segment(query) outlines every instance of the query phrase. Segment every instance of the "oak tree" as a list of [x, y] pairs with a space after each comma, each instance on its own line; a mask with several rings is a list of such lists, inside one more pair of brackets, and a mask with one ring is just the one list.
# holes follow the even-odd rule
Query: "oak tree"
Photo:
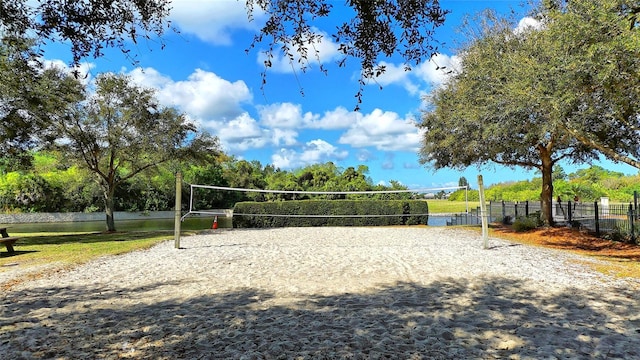
[[67, 115], [70, 108], [83, 96], [81, 85], [66, 73], [57, 68], [45, 67], [31, 51], [33, 42], [28, 39], [20, 38], [6, 38], [4, 42], [0, 43], [0, 112], [0, 145], [1, 161], [6, 164], [5, 169], [14, 170], [29, 166], [31, 159], [31, 150], [39, 148], [55, 139], [56, 134], [52, 130], [51, 123]]
[[218, 139], [197, 131], [197, 127], [182, 114], [171, 108], [163, 107], [158, 103], [153, 90], [134, 85], [127, 76], [112, 74], [102, 74], [97, 77], [95, 83], [95, 92], [79, 103], [73, 116], [67, 117], [60, 124], [60, 148], [96, 175], [96, 179], [102, 190], [105, 204], [106, 224], [107, 231], [115, 231], [114, 212], [114, 193], [119, 185], [143, 172], [152, 170], [159, 165], [170, 161], [211, 155], [219, 152]]
[[448, 168], [465, 168], [471, 165], [482, 165], [493, 163], [510, 167], [520, 167], [539, 170], [542, 174], [541, 200], [543, 220], [548, 224], [553, 224], [551, 206], [553, 194], [552, 174], [554, 165], [561, 160], [580, 162], [593, 158], [596, 153], [583, 145], [567, 132], [563, 125], [566, 115], [555, 108], [555, 95], [554, 68], [544, 66], [552, 55], [546, 52], [544, 44], [546, 39], [538, 37], [539, 33], [534, 30], [514, 32], [512, 23], [487, 12], [481, 35], [460, 52], [461, 66], [442, 87], [435, 89], [427, 99], [430, 106], [423, 113], [421, 128], [425, 130], [420, 153], [420, 162], [435, 169]]
[[554, 83], [553, 102], [556, 109], [566, 115], [562, 124], [566, 131], [586, 145], [595, 149], [611, 160], [624, 163], [640, 169], [640, 24], [637, 18], [640, 7], [636, 1], [626, 0], [584, 0], [556, 1], [550, 2], [556, 6], [547, 6], [546, 11], [540, 12], [540, 20], [545, 25], [539, 35], [547, 38], [545, 50], [549, 55], [549, 61], [543, 65], [554, 69], [554, 78], [548, 79]]

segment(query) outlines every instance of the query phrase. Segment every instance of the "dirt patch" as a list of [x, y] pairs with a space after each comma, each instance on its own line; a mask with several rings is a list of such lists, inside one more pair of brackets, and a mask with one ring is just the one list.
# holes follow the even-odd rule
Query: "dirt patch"
[[545, 228], [537, 229], [525, 232], [516, 232], [510, 227], [499, 225], [494, 225], [493, 230], [495, 235], [500, 237], [504, 236], [510, 239], [525, 243], [559, 249], [570, 250], [597, 256], [625, 259], [633, 261], [640, 262], [640, 246], [633, 244], [613, 241], [600, 238], [586, 232], [563, 227], [553, 228]]

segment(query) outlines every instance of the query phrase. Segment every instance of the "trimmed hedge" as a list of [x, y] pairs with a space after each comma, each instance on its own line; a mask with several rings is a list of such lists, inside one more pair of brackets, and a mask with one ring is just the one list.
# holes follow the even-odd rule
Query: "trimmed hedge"
[[[234, 207], [233, 228], [240, 228], [306, 227], [315, 226], [378, 226], [427, 224], [428, 218], [428, 207], [427, 202], [418, 200], [302, 200], [298, 201], [256, 202], [238, 202]], [[336, 217], [293, 217], [289, 215], [339, 215]], [[370, 217], [345, 217], [349, 215], [373, 215]], [[275, 214], [284, 216], [271, 216], [258, 214]], [[374, 216], [376, 215], [398, 215], [396, 216]]]

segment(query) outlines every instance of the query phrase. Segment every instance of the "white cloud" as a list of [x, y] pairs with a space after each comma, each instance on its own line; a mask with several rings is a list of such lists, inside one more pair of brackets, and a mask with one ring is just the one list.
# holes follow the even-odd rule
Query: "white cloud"
[[242, 114], [241, 104], [252, 100], [252, 95], [246, 84], [240, 80], [233, 82], [224, 79], [212, 72], [196, 69], [185, 81], [175, 81], [162, 75], [152, 68], [141, 69], [137, 68], [129, 73], [134, 81], [142, 85], [158, 89], [157, 97], [160, 102], [168, 106], [175, 106], [195, 117], [205, 119], [234, 118]]
[[357, 160], [360, 162], [367, 162], [371, 160], [375, 160], [377, 157], [370, 151], [366, 149], [360, 149], [356, 155]]
[[[158, 90], [173, 83], [172, 79], [159, 73], [156, 69], [152, 68], [137, 68], [127, 74], [132, 78], [133, 82], [145, 87], [154, 88]], [[121, 70], [126, 72], [126, 69]]]
[[273, 154], [271, 158], [271, 161], [274, 167], [286, 170], [288, 169], [292, 169], [297, 166], [293, 164], [296, 162], [297, 155], [295, 151], [290, 149], [281, 149], [279, 153]]
[[258, 121], [254, 120], [248, 113], [244, 113], [239, 116], [231, 120], [215, 121], [208, 121], [200, 120], [200, 122], [206, 130], [220, 138], [221, 143], [225, 149], [233, 153], [237, 153], [251, 149], [257, 149], [272, 146], [293, 146], [298, 145], [298, 132], [291, 129], [272, 129], [261, 127]]
[[230, 121], [226, 122], [224, 128], [222, 128], [217, 132], [221, 139], [232, 142], [249, 138], [262, 137], [263, 132], [258, 125], [257, 122], [246, 113]]
[[386, 153], [385, 156], [385, 158], [382, 164], [382, 168], [386, 170], [390, 170], [395, 168], [395, 165], [394, 161], [395, 155], [392, 153]]
[[362, 114], [354, 111], [350, 111], [343, 107], [338, 107], [333, 110], [325, 112], [322, 117], [316, 116], [305, 116], [304, 120], [306, 128], [316, 129], [331, 130], [348, 128], [354, 124], [360, 119], [362, 118]]
[[301, 155], [301, 160], [308, 164], [318, 163], [328, 159], [334, 158], [341, 160], [348, 156], [348, 152], [340, 150], [336, 147], [329, 143], [321, 139], [317, 139], [307, 142], [305, 147]]
[[320, 139], [316, 139], [306, 143], [301, 152], [298, 152], [292, 149], [282, 149], [277, 153], [272, 155], [271, 159], [274, 166], [283, 169], [291, 169], [312, 164], [345, 159], [348, 155], [347, 151], [341, 150], [329, 143]]
[[81, 82], [86, 85], [92, 81], [93, 77], [90, 71], [96, 67], [95, 63], [88, 62], [84, 62], [72, 67], [69, 67], [68, 64], [63, 61], [58, 59], [52, 60], [42, 60], [43, 66], [45, 69], [50, 68], [57, 68], [71, 75], [77, 76], [77, 79]]
[[404, 65], [399, 65], [391, 64], [383, 61], [378, 64], [385, 67], [385, 72], [375, 79], [377, 83], [383, 86], [393, 83], [401, 83], [407, 81], [409, 76], [410, 72], [406, 70]]
[[533, 30], [539, 30], [543, 28], [543, 24], [542, 22], [531, 17], [525, 17], [520, 20], [518, 24], [514, 30], [515, 35], [520, 35]]
[[[461, 57], [457, 55], [436, 54], [428, 60], [415, 67], [410, 71], [404, 71], [404, 65], [391, 64], [384, 62], [379, 63], [386, 68], [385, 73], [370, 82], [370, 85], [378, 85], [382, 86], [395, 85], [402, 86], [411, 95], [419, 94], [421, 90], [434, 86], [439, 86], [447, 82], [451, 75], [461, 71]], [[525, 17], [520, 20], [516, 28], [513, 30], [516, 35], [523, 34], [529, 31], [543, 29], [544, 23], [531, 17]]]
[[418, 87], [411, 79], [412, 71], [405, 70], [405, 65], [396, 65], [382, 61], [379, 65], [384, 66], [386, 70], [380, 76], [370, 80], [369, 85], [379, 85], [383, 87], [393, 84], [404, 87], [410, 94], [414, 95], [418, 91]]
[[383, 87], [391, 85], [397, 85], [403, 87], [411, 96], [419, 94], [427, 88], [435, 85], [436, 86], [446, 82], [452, 71], [460, 70], [460, 58], [457, 56], [450, 56], [442, 54], [436, 54], [435, 56], [415, 67], [409, 71], [405, 70], [405, 66], [401, 64], [398, 65], [380, 61], [380, 65], [385, 66], [385, 72], [377, 78], [370, 80], [369, 85], [379, 85]]
[[373, 112], [361, 118], [346, 132], [341, 136], [338, 142], [342, 144], [348, 144], [356, 148], [365, 147], [374, 147], [379, 150], [388, 151], [409, 151], [413, 152], [417, 151], [420, 145], [421, 135], [420, 130], [416, 127], [414, 119], [410, 117], [403, 119], [393, 112], [385, 112], [376, 108]]
[[276, 146], [292, 146], [298, 144], [297, 140], [298, 132], [293, 130], [287, 129], [274, 129], [270, 131], [271, 137], [271, 143]]
[[[273, 58], [270, 60], [271, 64], [270, 71], [281, 73], [291, 73], [304, 70], [315, 65], [320, 65], [338, 58], [340, 55], [337, 44], [331, 41], [330, 37], [326, 33], [315, 29], [311, 30], [320, 35], [320, 38], [312, 41], [307, 41], [307, 54], [305, 60], [294, 45], [290, 45], [293, 60], [287, 56], [282, 54], [278, 48], [273, 54]], [[265, 51], [260, 51], [257, 57], [258, 64], [263, 65], [268, 60]]]
[[[302, 110], [300, 105], [289, 103], [278, 103], [265, 106], [259, 107], [260, 121], [262, 125], [277, 128], [294, 128], [300, 126], [303, 120]], [[311, 114], [307, 115], [311, 117]]]
[[437, 54], [428, 61], [422, 63], [415, 69], [415, 73], [423, 82], [434, 85], [439, 85], [445, 83], [452, 72], [454, 73], [460, 70], [460, 58], [457, 56], [450, 56], [443, 54]]
[[269, 138], [265, 130], [261, 129], [256, 121], [245, 113], [230, 121], [222, 122], [216, 122], [216, 128], [208, 129], [220, 138], [222, 145], [227, 149], [231, 151], [244, 151], [253, 148], [260, 148], [265, 146], [269, 143]]
[[355, 124], [363, 117], [362, 113], [348, 110], [342, 106], [337, 107], [333, 110], [327, 111], [321, 116], [310, 112], [303, 113], [301, 105], [290, 103], [278, 103], [259, 107], [258, 110], [260, 117], [260, 124], [267, 127], [282, 129], [302, 128], [328, 130], [346, 129]]
[[222, 1], [218, 0], [214, 1], [190, 0], [173, 0], [170, 18], [177, 27], [182, 33], [194, 35], [203, 41], [218, 45], [229, 45], [232, 43], [231, 36], [232, 31], [236, 29], [244, 29], [255, 30], [259, 24], [255, 22], [260, 20], [262, 14], [261, 10], [255, 13], [255, 21], [251, 22], [248, 19], [247, 12], [244, 1]]

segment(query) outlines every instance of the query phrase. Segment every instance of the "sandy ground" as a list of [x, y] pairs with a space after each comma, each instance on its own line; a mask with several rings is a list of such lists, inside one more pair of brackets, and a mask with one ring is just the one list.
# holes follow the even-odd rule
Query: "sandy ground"
[[78, 268], [41, 279], [25, 282], [2, 294], [0, 314], [0, 357], [10, 359], [280, 359], [555, 359], [640, 359], [640, 283], [636, 280], [610, 278], [592, 271], [587, 264], [598, 260], [564, 252], [491, 239], [487, 250], [482, 248], [482, 238], [475, 232], [446, 228], [292, 228], [260, 230], [217, 230], [211, 234], [183, 238], [179, 250], [169, 241], [151, 249], [119, 256], [104, 258]]

